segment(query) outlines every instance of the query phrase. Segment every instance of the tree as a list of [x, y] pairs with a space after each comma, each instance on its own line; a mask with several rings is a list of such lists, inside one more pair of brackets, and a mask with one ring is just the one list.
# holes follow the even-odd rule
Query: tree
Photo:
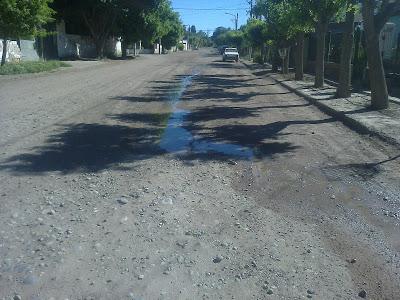
[[161, 44], [165, 41], [165, 48], [168, 49], [173, 46], [177, 45], [178, 41], [182, 37], [184, 33], [183, 26], [180, 20], [179, 14], [173, 10], [170, 1], [166, 0], [161, 0], [157, 7], [145, 16], [145, 28], [144, 30], [149, 38], [150, 42], [153, 43], [157, 41]]
[[119, 0], [88, 0], [84, 1], [78, 0], [55, 0], [55, 9], [58, 13], [58, 18], [65, 20], [66, 22], [80, 24], [86, 27], [95, 44], [97, 57], [102, 58], [104, 57], [104, 50], [106, 41], [114, 30], [119, 12]]
[[121, 17], [135, 10], [143, 10], [149, 7], [154, 7], [158, 0], [150, 0], [148, 1], [136, 0], [63, 0], [55, 0], [54, 5], [55, 10], [58, 12], [58, 17], [63, 19], [68, 22], [72, 22], [85, 25], [92, 37], [96, 47], [97, 56], [100, 58], [104, 57], [104, 50], [107, 39], [111, 36], [119, 31], [118, 24]]
[[231, 28], [221, 27], [217, 27], [213, 33], [211, 40], [218, 46], [220, 46], [224, 44], [224, 43], [221, 38], [223, 35], [225, 33], [231, 30], [229, 29]]
[[305, 0], [304, 3], [308, 8], [315, 24], [315, 30], [317, 41], [317, 52], [315, 66], [315, 81], [314, 83], [315, 87], [323, 87], [324, 83], [325, 60], [325, 48], [326, 36], [329, 24], [332, 20], [341, 15], [346, 5], [345, 5], [347, 0]]
[[246, 38], [249, 42], [252, 47], [261, 47], [264, 42], [266, 41], [266, 34], [267, 32], [266, 23], [260, 20], [256, 19], [250, 19], [246, 25], [244, 29]]
[[196, 26], [194, 25], [193, 24], [190, 28], [190, 32], [192, 33], [196, 33]]
[[[264, 17], [266, 23], [268, 39], [272, 42], [272, 46], [276, 56], [277, 49], [279, 49], [279, 53], [282, 54], [282, 73], [288, 73], [289, 67], [290, 48], [293, 43], [293, 37], [291, 31], [294, 22], [293, 18], [298, 12], [293, 10], [293, 6], [290, 0], [275, 0], [271, 1], [263, 0], [259, 0], [256, 4], [256, 12]], [[263, 44], [262, 51], [262, 56], [265, 56], [265, 48]]]
[[354, 0], [349, 0], [347, 4], [345, 23], [345, 31], [342, 38], [342, 45], [340, 62], [339, 83], [336, 92], [337, 97], [346, 98], [351, 96], [351, 64], [353, 52], [354, 40], [354, 29], [355, 9], [356, 9]]
[[387, 86], [384, 71], [382, 58], [379, 47], [379, 40], [380, 34], [384, 26], [391, 16], [400, 14], [400, 0], [362, 0], [362, 12], [366, 37], [366, 48], [369, 71], [369, 76], [371, 91], [371, 106], [375, 109], [382, 109], [387, 108], [389, 103]]
[[273, 2], [267, 6], [268, 12], [264, 15], [269, 18], [266, 19], [269, 32], [269, 38], [273, 41], [275, 45], [279, 50], [280, 55], [282, 60], [282, 73], [286, 75], [289, 71], [289, 66], [290, 48], [292, 44], [291, 26], [293, 25], [293, 13], [292, 11], [293, 7], [289, 1], [284, 0]]
[[199, 48], [200, 47], [208, 46], [210, 43], [210, 39], [207, 34], [206, 32], [200, 30], [196, 33], [192, 33], [188, 35], [189, 37], [189, 44]]
[[166, 35], [162, 38], [163, 46], [166, 49], [170, 49], [174, 46], [176, 46], [181, 39], [184, 34], [184, 32], [178, 16], [179, 15], [175, 15], [176, 17], [169, 20], [170, 21], [169, 25], [169, 29]]
[[156, 1], [152, 1], [148, 2], [146, 6], [138, 6], [133, 2], [129, 0], [120, 1], [121, 7], [119, 15], [117, 19], [117, 30], [116, 34], [121, 37], [122, 51], [123, 57], [125, 57], [127, 52], [127, 47], [133, 43], [146, 38], [144, 30], [145, 24], [145, 14], [148, 14], [151, 10], [155, 9], [158, 3]]
[[37, 35], [43, 34], [44, 30], [40, 27], [52, 19], [53, 12], [49, 7], [49, 3], [53, 0], [0, 0], [0, 36], [3, 40], [3, 50], [1, 62], [2, 67], [6, 63], [7, 45], [7, 41], [12, 38], [18, 39], [31, 37]]
[[305, 2], [301, 0], [289, 0], [291, 9], [290, 8], [291, 24], [289, 34], [290, 35], [295, 38], [296, 53], [295, 58], [295, 80], [303, 80], [304, 76], [304, 44], [305, 34], [311, 32], [313, 29], [313, 23], [312, 16]]

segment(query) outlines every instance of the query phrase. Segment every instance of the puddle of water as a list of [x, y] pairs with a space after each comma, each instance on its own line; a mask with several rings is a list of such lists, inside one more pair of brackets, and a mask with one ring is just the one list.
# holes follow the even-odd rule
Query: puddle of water
[[189, 114], [189, 111], [175, 109], [170, 118], [167, 124], [167, 126], [160, 141], [159, 146], [164, 150], [168, 152], [181, 152], [189, 150], [189, 145], [192, 144], [194, 138], [190, 132], [183, 127], [184, 118]]
[[160, 148], [170, 153], [186, 153], [190, 152], [195, 153], [214, 153], [246, 159], [251, 159], [254, 157], [254, 153], [252, 149], [241, 145], [226, 143], [218, 143], [192, 136], [192, 133], [184, 128], [184, 122], [190, 113], [190, 111], [177, 108], [183, 94], [192, 81], [193, 77], [198, 74], [194, 74], [183, 78], [179, 86], [173, 88], [168, 98], [172, 106], [172, 113], [159, 143]]

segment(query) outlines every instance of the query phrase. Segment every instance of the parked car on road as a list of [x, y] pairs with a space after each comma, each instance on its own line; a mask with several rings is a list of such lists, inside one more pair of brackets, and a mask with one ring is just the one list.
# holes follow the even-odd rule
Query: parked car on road
[[223, 56], [222, 58], [224, 62], [227, 61], [234, 61], [238, 62], [239, 60], [239, 54], [237, 48], [226, 48], [223, 54]]

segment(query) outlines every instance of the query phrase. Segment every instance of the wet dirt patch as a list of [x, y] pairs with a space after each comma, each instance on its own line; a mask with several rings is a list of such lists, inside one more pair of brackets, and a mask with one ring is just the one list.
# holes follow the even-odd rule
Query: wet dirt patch
[[172, 112], [165, 129], [161, 137], [159, 145], [161, 149], [162, 149], [169, 153], [184, 154], [217, 154], [232, 157], [237, 157], [243, 159], [252, 159], [254, 156], [254, 152], [251, 148], [238, 144], [218, 142], [214, 142], [210, 140], [198, 137], [192, 134], [193, 133], [185, 128], [185, 123], [190, 117], [191, 111], [178, 108], [182, 98], [182, 97], [186, 90], [192, 83], [193, 78], [197, 77], [199, 72], [193, 71], [191, 75], [183, 77], [178, 85], [172, 88], [168, 96], [168, 100], [171, 104]]

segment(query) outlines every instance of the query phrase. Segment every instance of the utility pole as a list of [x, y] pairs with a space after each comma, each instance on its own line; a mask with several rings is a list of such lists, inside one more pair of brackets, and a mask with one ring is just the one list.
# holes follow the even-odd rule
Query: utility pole
[[238, 28], [238, 21], [239, 17], [238, 12], [235, 16], [235, 14], [227, 13], [227, 12], [224, 14], [230, 15], [234, 17], [235, 29], [237, 32]]
[[191, 28], [189, 24], [188, 27], [188, 31], [187, 29], [188, 34], [187, 47], [188, 52], [190, 48], [190, 32]]
[[237, 12], [235, 20], [235, 29], [237, 32], [238, 28], [238, 24], [239, 16]]

